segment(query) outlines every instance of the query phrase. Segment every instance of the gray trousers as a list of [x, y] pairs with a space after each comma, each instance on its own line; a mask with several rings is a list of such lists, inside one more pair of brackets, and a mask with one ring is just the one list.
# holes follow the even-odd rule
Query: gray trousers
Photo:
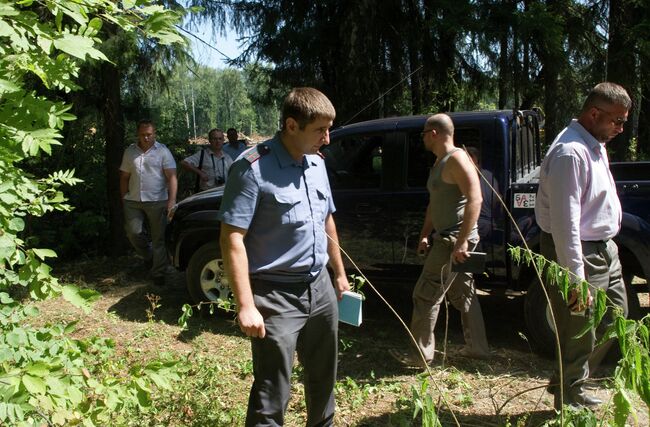
[[[454, 236], [434, 237], [433, 243], [425, 260], [422, 272], [413, 291], [413, 310], [410, 328], [419, 348], [428, 363], [434, 360], [435, 342], [434, 331], [441, 304], [445, 294], [444, 289], [448, 288], [446, 294], [451, 304], [461, 312], [461, 319], [466, 347], [469, 352], [478, 356], [488, 357], [489, 353], [483, 318], [480, 306], [475, 290], [473, 278], [471, 273], [452, 273], [455, 277], [451, 283], [446, 283], [450, 273], [450, 258], [456, 240]], [[476, 246], [476, 242], [470, 242], [470, 247]]]
[[[596, 369], [611, 346], [610, 340], [595, 348], [595, 344], [605, 330], [613, 321], [612, 310], [608, 310], [597, 330], [593, 330], [579, 338], [574, 338], [584, 327], [589, 320], [588, 316], [573, 315], [557, 289], [553, 288], [548, 291], [559, 332], [562, 357], [565, 402], [570, 403], [584, 394], [583, 386], [591, 371]], [[583, 260], [586, 279], [591, 285], [605, 291], [608, 298], [616, 305], [622, 308], [627, 317], [627, 298], [616, 244], [610, 240], [606, 242], [594, 242], [582, 241]], [[556, 260], [555, 246], [551, 234], [543, 232], [541, 236], [541, 249], [542, 255], [551, 260]], [[559, 373], [557, 369], [550, 383], [559, 383]]]
[[307, 426], [332, 426], [335, 408], [334, 389], [337, 370], [338, 340], [338, 307], [336, 295], [328, 271], [324, 269], [311, 284], [281, 283], [257, 279], [251, 279], [255, 304], [264, 318], [266, 333], [265, 338], [251, 338], [254, 378], [254, 382], [250, 392], [246, 422], [246, 426], [282, 426], [290, 396], [291, 378], [295, 351], [304, 370], [304, 384], [307, 412]]
[[[153, 277], [162, 277], [165, 273], [165, 268], [169, 263], [165, 246], [165, 228], [167, 223], [166, 214], [167, 201], [143, 202], [124, 200], [123, 207], [125, 219], [125, 230], [127, 237], [138, 255], [148, 261], [152, 259], [152, 266], [151, 273]], [[148, 222], [151, 235], [151, 242], [144, 232], [144, 224], [145, 218]]]

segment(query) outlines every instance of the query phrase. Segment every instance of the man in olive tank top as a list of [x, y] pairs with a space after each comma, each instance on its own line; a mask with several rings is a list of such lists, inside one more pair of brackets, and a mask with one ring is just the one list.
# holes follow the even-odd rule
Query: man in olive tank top
[[[413, 310], [410, 328], [428, 365], [434, 360], [435, 341], [434, 330], [441, 303], [446, 295], [453, 306], [461, 312], [465, 345], [459, 354], [463, 356], [477, 358], [488, 358], [489, 351], [481, 309], [476, 296], [472, 273], [451, 272], [450, 264], [465, 262], [479, 241], [477, 226], [482, 200], [479, 177], [467, 153], [454, 145], [454, 124], [447, 114], [437, 114], [427, 118], [422, 135], [425, 148], [435, 154], [436, 161], [430, 172], [427, 184], [430, 198], [419, 239], [418, 253], [426, 256], [421, 274], [413, 292]], [[421, 356], [413, 354], [404, 361], [421, 365]]]

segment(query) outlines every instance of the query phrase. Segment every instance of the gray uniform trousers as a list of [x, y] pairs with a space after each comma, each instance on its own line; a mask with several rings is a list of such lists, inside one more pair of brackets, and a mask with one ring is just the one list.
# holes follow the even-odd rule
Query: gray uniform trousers
[[[165, 245], [165, 228], [167, 223], [166, 214], [167, 201], [157, 201], [143, 202], [128, 200], [124, 200], [123, 207], [125, 219], [125, 229], [127, 237], [136, 251], [136, 253], [146, 260], [152, 260], [151, 274], [155, 277], [162, 277], [165, 273], [165, 268], [169, 263]], [[145, 217], [148, 221], [151, 235], [151, 243], [144, 233], [144, 223]]]
[[[605, 330], [613, 321], [612, 310], [608, 310], [597, 330], [593, 330], [579, 338], [574, 338], [584, 327], [588, 321], [588, 316], [573, 315], [555, 287], [548, 291], [551, 301], [559, 332], [563, 366], [565, 403], [571, 403], [579, 400], [584, 394], [583, 386], [591, 371], [596, 369], [611, 346], [612, 339], [595, 348], [595, 344]], [[616, 305], [623, 308], [625, 316], [627, 316], [627, 298], [616, 244], [611, 240], [598, 242], [582, 241], [583, 262], [586, 279], [591, 285], [605, 291], [608, 298]], [[541, 239], [541, 249], [542, 255], [551, 260], [556, 260], [555, 246], [551, 234], [542, 232]], [[557, 370], [551, 379], [551, 383], [559, 383], [559, 374]]]
[[[455, 236], [436, 236], [425, 260], [422, 272], [413, 291], [413, 309], [410, 329], [427, 362], [431, 363], [434, 359], [435, 345], [434, 331], [441, 304], [443, 300], [445, 287], [448, 287], [446, 294], [452, 305], [461, 312], [461, 317], [463, 332], [467, 350], [472, 354], [486, 358], [490, 354], [480, 305], [475, 290], [473, 278], [471, 273], [452, 273], [455, 277], [450, 285], [441, 283], [441, 274], [445, 283], [450, 273], [450, 258], [456, 240]], [[470, 241], [470, 248], [476, 247], [477, 241]], [[419, 354], [414, 354], [417, 360], [421, 359]]]
[[338, 307], [336, 294], [326, 268], [312, 283], [282, 283], [252, 278], [252, 289], [256, 306], [264, 318], [266, 333], [265, 338], [251, 338], [254, 378], [249, 398], [246, 426], [281, 426], [284, 422], [284, 415], [290, 398], [291, 378], [295, 350], [304, 369], [304, 383], [307, 412], [307, 426], [332, 426], [335, 408], [334, 389], [337, 370], [338, 342]]

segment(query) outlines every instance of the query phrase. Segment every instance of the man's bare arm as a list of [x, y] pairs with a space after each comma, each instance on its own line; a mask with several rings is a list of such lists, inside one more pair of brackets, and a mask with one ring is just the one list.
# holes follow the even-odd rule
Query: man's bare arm
[[467, 257], [468, 243], [468, 239], [479, 218], [482, 201], [480, 182], [476, 171], [470, 159], [465, 152], [456, 152], [449, 160], [447, 164], [449, 175], [451, 179], [459, 188], [462, 194], [466, 197], [467, 201], [464, 211], [463, 220], [454, 250], [454, 258], [458, 261], [463, 261]]
[[176, 202], [178, 184], [176, 170], [174, 167], [169, 169], [164, 169], [163, 171], [167, 180], [168, 188], [168, 197], [167, 208], [169, 212]]
[[228, 279], [229, 284], [232, 290], [236, 300], [238, 308], [238, 317], [240, 328], [247, 336], [263, 338], [265, 334], [264, 320], [262, 316], [255, 306], [249, 275], [248, 260], [244, 242], [244, 238], [246, 234], [246, 230], [223, 223], [221, 225], [220, 240], [221, 250]]

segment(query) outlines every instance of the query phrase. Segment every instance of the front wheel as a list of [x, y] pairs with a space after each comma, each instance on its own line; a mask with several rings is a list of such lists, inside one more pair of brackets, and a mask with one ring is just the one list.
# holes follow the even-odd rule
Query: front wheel
[[191, 297], [195, 303], [225, 301], [232, 299], [232, 292], [227, 280], [218, 242], [211, 242], [203, 245], [193, 254], [188, 264], [187, 277], [187, 287]]

